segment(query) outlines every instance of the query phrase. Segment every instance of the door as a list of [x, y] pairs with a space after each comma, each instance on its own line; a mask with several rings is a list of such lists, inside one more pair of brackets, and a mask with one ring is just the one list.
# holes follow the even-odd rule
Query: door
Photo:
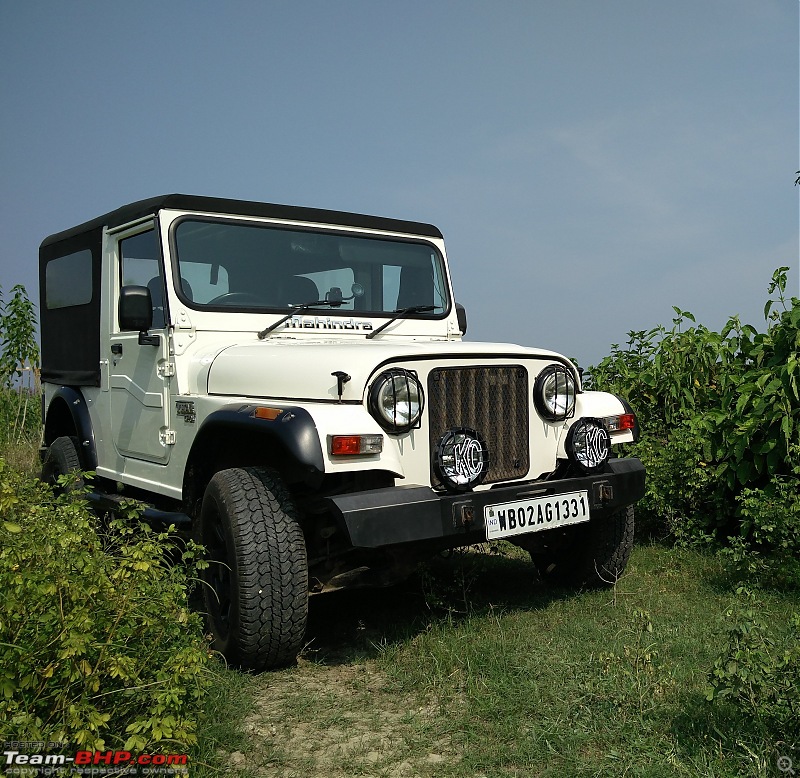
[[170, 429], [170, 382], [173, 371], [170, 359], [162, 261], [156, 232], [153, 228], [120, 238], [117, 253], [119, 285], [138, 285], [150, 288], [153, 307], [153, 323], [146, 343], [139, 344], [139, 332], [121, 332], [115, 310], [114, 323], [110, 337], [110, 357], [109, 372], [112, 437], [117, 451], [122, 456], [165, 464], [169, 459], [174, 434]]

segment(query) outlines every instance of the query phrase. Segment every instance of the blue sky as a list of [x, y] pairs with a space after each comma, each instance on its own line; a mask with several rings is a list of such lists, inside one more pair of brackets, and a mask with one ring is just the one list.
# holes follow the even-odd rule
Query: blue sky
[[772, 270], [790, 265], [790, 288], [798, 294], [798, 116], [798, 3], [794, 0], [549, 0], [473, 2], [206, 2], [185, 0], [0, 2], [0, 285], [5, 292], [19, 282], [36, 296], [37, 246], [45, 236], [145, 196], [181, 192], [355, 211], [435, 223], [445, 234], [457, 297], [468, 309], [471, 339], [543, 346], [593, 364], [631, 331], [672, 322], [672, 304], [691, 311], [708, 327], [719, 328], [731, 313], [759, 326]]

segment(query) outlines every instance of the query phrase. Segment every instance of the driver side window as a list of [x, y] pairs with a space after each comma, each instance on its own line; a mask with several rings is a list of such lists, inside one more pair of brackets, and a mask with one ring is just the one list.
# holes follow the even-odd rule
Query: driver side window
[[119, 244], [120, 268], [120, 278], [122, 286], [134, 285], [145, 286], [150, 290], [153, 308], [153, 317], [152, 328], [163, 329], [166, 325], [164, 282], [155, 230], [151, 230], [121, 240]]

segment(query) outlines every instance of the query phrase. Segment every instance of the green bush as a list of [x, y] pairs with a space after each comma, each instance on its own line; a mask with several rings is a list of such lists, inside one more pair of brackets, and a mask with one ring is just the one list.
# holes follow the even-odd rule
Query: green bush
[[119, 748], [138, 750], [160, 748], [159, 743], [168, 740], [187, 745], [195, 742], [196, 715], [211, 678], [211, 659], [198, 616], [190, 611], [187, 601], [187, 578], [200, 563], [195, 561], [196, 546], [179, 544], [171, 532], [156, 532], [137, 521], [138, 509], [129, 505], [126, 516], [103, 528], [87, 508], [80, 491], [66, 490], [58, 497], [42, 482], [12, 471], [0, 457], [0, 590], [4, 594], [0, 621], [0, 735], [7, 740], [45, 740], [70, 742], [87, 749]]
[[[721, 552], [734, 573], [743, 579], [764, 586], [781, 589], [800, 589], [800, 493], [797, 479], [777, 476], [762, 490], [744, 489], [739, 498], [741, 521], [741, 535], [732, 539], [729, 546]], [[796, 450], [800, 457], [800, 446]]]
[[[790, 540], [795, 526], [789, 494], [800, 492], [797, 443], [800, 438], [800, 299], [785, 297], [788, 267], [776, 269], [768, 289], [770, 297], [765, 306], [766, 331], [760, 332], [733, 316], [719, 334], [697, 324], [691, 314], [676, 307], [672, 327], [630, 333], [626, 348], [613, 345], [611, 354], [589, 371], [587, 385], [625, 395], [636, 411], [642, 428], [642, 441], [630, 451], [641, 457], [648, 470], [647, 494], [640, 506], [645, 519], [662, 521], [678, 540], [705, 542], [711, 536], [730, 538], [740, 552], [788, 558], [798, 555], [798, 545]], [[775, 505], [782, 505], [781, 531], [770, 531], [766, 513]]]
[[636, 508], [639, 531], [654, 535], [670, 535], [680, 543], [699, 544], [712, 540], [715, 527], [724, 526], [730, 519], [730, 508], [720, 491], [712, 469], [702, 459], [703, 442], [696, 429], [688, 424], [683, 424], [664, 437], [645, 435], [631, 452], [642, 459], [647, 471], [647, 487], [645, 495]]

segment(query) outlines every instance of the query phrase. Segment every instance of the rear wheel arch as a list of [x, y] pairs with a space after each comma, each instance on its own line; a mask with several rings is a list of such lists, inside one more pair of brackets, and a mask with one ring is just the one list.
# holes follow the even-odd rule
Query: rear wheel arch
[[97, 457], [93, 429], [86, 400], [79, 388], [64, 386], [60, 386], [50, 398], [43, 423], [43, 445], [48, 448], [59, 437], [70, 437], [75, 438], [82, 469], [87, 470], [95, 470], [97, 466]]

